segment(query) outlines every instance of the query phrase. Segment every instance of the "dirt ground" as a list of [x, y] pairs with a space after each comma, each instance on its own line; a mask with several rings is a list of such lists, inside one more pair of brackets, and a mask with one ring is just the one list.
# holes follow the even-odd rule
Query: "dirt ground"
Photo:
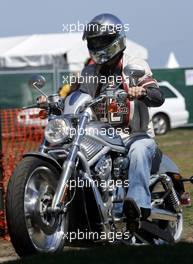
[[[19, 258], [14, 249], [12, 246], [11, 242], [3, 239], [1, 237], [0, 240], [0, 263], [1, 263], [5, 262], [19, 259]], [[193, 241], [192, 237], [187, 238], [183, 237], [182, 240], [184, 242], [186, 242], [193, 243]]]
[[7, 261], [14, 260], [18, 258], [18, 257], [12, 246], [10, 241], [5, 240], [1, 238], [0, 239], [0, 263]]

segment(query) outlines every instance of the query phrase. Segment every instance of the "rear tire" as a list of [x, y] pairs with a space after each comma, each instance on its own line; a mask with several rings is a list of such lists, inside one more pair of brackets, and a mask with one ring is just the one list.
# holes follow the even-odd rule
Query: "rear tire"
[[[158, 209], [161, 209], [169, 211], [169, 212], [177, 214], [177, 221], [173, 222], [173, 221], [160, 220], [158, 224], [161, 229], [168, 229], [168, 232], [170, 232], [174, 240], [174, 243], [176, 243], [180, 241], [182, 236], [183, 230], [183, 212], [181, 212], [177, 213], [173, 205], [172, 204], [171, 198], [167, 197], [164, 199], [164, 201], [163, 205], [159, 206], [158, 205]], [[154, 198], [160, 199], [163, 196], [164, 188], [160, 181], [156, 183], [151, 191], [152, 196], [154, 192], [158, 194], [160, 193], [161, 194]], [[156, 244], [164, 244], [164, 243], [168, 244], [168, 243], [160, 239], [158, 239]], [[176, 189], [175, 189], [177, 196], [178, 196]]]
[[63, 249], [65, 242], [64, 235], [68, 230], [68, 215], [63, 215], [50, 217], [45, 213], [47, 223], [52, 222], [56, 223], [55, 227], [56, 229], [53, 234], [46, 231], [46, 224], [44, 226], [44, 217], [40, 213], [40, 208], [44, 208], [49, 201], [50, 200], [43, 197], [48, 197], [54, 194], [60, 173], [55, 167], [48, 162], [36, 157], [25, 157], [18, 165], [9, 181], [6, 200], [6, 214], [9, 234], [13, 245], [18, 255], [22, 257], [42, 252], [57, 252]]
[[183, 213], [179, 213], [178, 216], [178, 220], [175, 224], [171, 222], [169, 224], [169, 228], [172, 234], [173, 234], [174, 240], [175, 243], [179, 242], [181, 240], [183, 232]]

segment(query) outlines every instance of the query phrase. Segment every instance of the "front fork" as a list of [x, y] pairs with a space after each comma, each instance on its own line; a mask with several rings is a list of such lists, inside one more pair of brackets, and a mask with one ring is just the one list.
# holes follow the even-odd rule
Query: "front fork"
[[85, 133], [85, 129], [88, 122], [90, 115], [86, 112], [84, 112], [80, 119], [79, 128], [78, 126], [78, 131], [73, 142], [71, 151], [69, 153], [65, 162], [64, 162], [62, 171], [54, 197], [52, 202], [51, 209], [52, 211], [56, 211], [59, 210], [62, 203], [67, 184], [75, 168], [75, 164], [77, 156], [77, 152], [79, 151], [79, 147], [82, 139]]

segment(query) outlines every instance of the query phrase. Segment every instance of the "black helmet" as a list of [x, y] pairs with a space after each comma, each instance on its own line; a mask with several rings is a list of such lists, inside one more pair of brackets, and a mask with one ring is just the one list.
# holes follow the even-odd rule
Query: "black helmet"
[[118, 54], [123, 51], [126, 47], [126, 43], [125, 30], [123, 25], [121, 21], [115, 16], [111, 14], [100, 14], [92, 19], [85, 27], [83, 36], [83, 40], [87, 39], [87, 44], [91, 58], [98, 64], [102, 64], [105, 63], [113, 58]]

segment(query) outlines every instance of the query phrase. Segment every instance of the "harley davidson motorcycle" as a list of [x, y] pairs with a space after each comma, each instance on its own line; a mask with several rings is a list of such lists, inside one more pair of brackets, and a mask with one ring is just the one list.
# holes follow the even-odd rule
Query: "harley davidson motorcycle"
[[[45, 84], [45, 79], [41, 76], [35, 76], [30, 81], [30, 85], [47, 97], [46, 102], [33, 106], [43, 109], [41, 114], [46, 113], [48, 117], [48, 123], [44, 132], [44, 139], [37, 152], [27, 153], [19, 163], [9, 181], [6, 202], [6, 214], [9, 234], [13, 245], [19, 256], [25, 256], [41, 252], [61, 252], [65, 246], [71, 244], [76, 245], [114, 243], [122, 243], [130, 245], [141, 244], [149, 244], [172, 243], [180, 239], [183, 229], [183, 217], [180, 198], [184, 191], [183, 180], [176, 165], [166, 156], [162, 155], [160, 164], [155, 160], [152, 168], [150, 182], [150, 189], [152, 197], [152, 209], [151, 214], [147, 220], [141, 221], [139, 227], [127, 226], [126, 218], [122, 212], [123, 201], [129, 186], [128, 175], [128, 162], [126, 145], [130, 136], [122, 137], [117, 133], [111, 133], [112, 129], [111, 123], [97, 120], [92, 110], [98, 103], [106, 100], [111, 109], [113, 99], [121, 101], [127, 98], [128, 94], [118, 87], [114, 88], [107, 86], [104, 92], [94, 100], [87, 94], [76, 91], [72, 93], [62, 102], [57, 94], [47, 96], [41, 89]], [[124, 69], [127, 76], [133, 83], [144, 74], [144, 70], [131, 64]]]

